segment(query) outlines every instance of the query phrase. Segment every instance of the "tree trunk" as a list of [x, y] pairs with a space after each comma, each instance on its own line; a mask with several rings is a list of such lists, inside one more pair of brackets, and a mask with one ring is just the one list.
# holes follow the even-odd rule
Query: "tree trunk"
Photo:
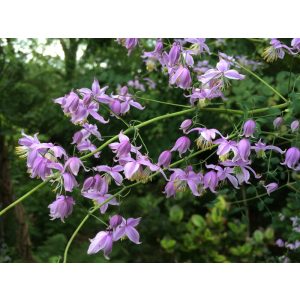
[[[23, 262], [34, 262], [32, 255], [31, 250], [31, 243], [26, 215], [25, 210], [22, 204], [20, 204], [15, 207], [15, 214], [17, 223], [16, 230], [16, 248]], [[8, 205], [13, 202], [13, 192], [11, 179], [10, 174], [9, 160], [8, 151], [8, 146], [5, 140], [5, 136], [0, 134], [0, 196], [1, 206], [4, 207]], [[2, 234], [2, 240], [4, 240], [6, 233], [5, 231], [6, 219], [2, 218], [1, 222], [1, 226], [0, 235]]]

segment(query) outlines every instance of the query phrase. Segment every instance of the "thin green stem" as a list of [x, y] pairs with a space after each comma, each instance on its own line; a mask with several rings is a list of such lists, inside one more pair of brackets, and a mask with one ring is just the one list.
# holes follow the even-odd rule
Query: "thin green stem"
[[47, 178], [46, 180], [36, 186], [28, 192], [21, 197], [19, 198], [9, 205], [2, 210], [0, 212], [0, 216], [4, 214], [9, 210], [12, 208], [16, 205], [20, 203], [36, 191], [47, 184], [48, 180], [49, 182], [51, 178]]

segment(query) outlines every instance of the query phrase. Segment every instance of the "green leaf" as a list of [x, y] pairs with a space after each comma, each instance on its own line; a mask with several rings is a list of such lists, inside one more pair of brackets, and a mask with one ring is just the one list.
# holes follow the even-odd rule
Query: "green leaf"
[[183, 219], [184, 213], [183, 209], [179, 206], [178, 205], [174, 205], [170, 210], [169, 217], [170, 221], [173, 222], [178, 223]]
[[192, 215], [191, 220], [191, 221], [193, 224], [194, 225], [199, 228], [202, 229], [204, 229], [206, 225], [206, 222], [204, 218], [200, 215]]

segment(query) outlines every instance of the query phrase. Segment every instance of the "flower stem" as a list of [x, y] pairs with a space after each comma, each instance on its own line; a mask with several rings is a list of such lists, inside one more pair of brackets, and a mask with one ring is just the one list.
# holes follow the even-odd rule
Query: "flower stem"
[[42, 187], [47, 184], [47, 182], [52, 178], [47, 178], [46, 180], [36, 186], [28, 192], [18, 199], [14, 201], [14, 202], [9, 205], [2, 210], [0, 212], [0, 216], [4, 214], [9, 210], [15, 206], [20, 203], [36, 191]]

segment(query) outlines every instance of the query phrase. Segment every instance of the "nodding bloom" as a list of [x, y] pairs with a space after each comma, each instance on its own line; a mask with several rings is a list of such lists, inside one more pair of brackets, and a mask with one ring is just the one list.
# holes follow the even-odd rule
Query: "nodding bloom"
[[63, 172], [62, 175], [63, 180], [64, 184], [64, 187], [65, 191], [72, 192], [73, 188], [78, 186], [78, 184], [75, 177], [72, 173], [68, 172]]
[[201, 83], [206, 86], [209, 82], [210, 83], [214, 86], [222, 87], [226, 86], [227, 82], [227, 79], [239, 80], [243, 80], [246, 76], [241, 74], [237, 71], [233, 69], [230, 69], [230, 62], [227, 61], [223, 59], [220, 59], [216, 66], [216, 69], [210, 69], [198, 78]]
[[95, 175], [95, 176], [87, 178], [84, 182], [81, 193], [84, 197], [93, 200], [98, 204], [102, 206], [100, 206], [100, 211], [103, 215], [105, 213], [107, 209], [109, 204], [112, 205], [119, 205], [119, 204], [116, 199], [112, 195], [108, 194], [108, 184], [104, 177], [102, 177], [98, 174]]
[[124, 158], [125, 163], [124, 168], [124, 174], [127, 179], [134, 181], [134, 180], [139, 181], [144, 183], [148, 181], [150, 176], [151, 172], [161, 170], [159, 166], [152, 164], [148, 157], [138, 153], [136, 159], [135, 159], [131, 157]]
[[234, 175], [234, 169], [229, 167], [222, 168], [221, 166], [210, 164], [211, 165], [206, 165], [206, 168], [215, 170], [217, 172], [217, 176], [219, 181], [223, 181], [227, 179], [230, 181], [233, 186], [237, 189], [239, 189], [238, 185], [238, 181]]
[[134, 100], [132, 95], [128, 92], [128, 90], [127, 86], [122, 86], [124, 87], [121, 87], [117, 95], [111, 95], [110, 103], [109, 105], [112, 111], [117, 115], [123, 115], [129, 112], [131, 106], [132, 106], [140, 110], [142, 110], [146, 107], [144, 107], [139, 103]]
[[273, 123], [274, 129], [279, 129], [282, 125], [284, 121], [285, 120], [281, 117], [278, 117], [274, 119]]
[[265, 151], [268, 150], [272, 150], [284, 155], [285, 151], [281, 150], [279, 147], [271, 145], [268, 146], [264, 143], [259, 140], [259, 142], [255, 143], [255, 146], [251, 146], [251, 149], [254, 149], [258, 157], [265, 158]]
[[192, 91], [191, 95], [186, 96], [189, 97], [191, 105], [194, 105], [196, 101], [199, 101], [199, 105], [205, 105], [207, 100], [210, 100], [216, 98], [223, 98], [221, 99], [225, 100], [225, 98], [223, 94], [216, 85], [212, 87], [206, 88], [193, 88]]
[[79, 158], [75, 157], [70, 157], [66, 162], [64, 166], [64, 171], [66, 171], [66, 170], [76, 176], [77, 176], [80, 168], [83, 164], [81, 160]]
[[249, 161], [249, 157], [251, 152], [251, 145], [249, 141], [250, 140], [243, 138], [245, 139], [240, 140], [237, 144], [238, 154], [234, 159], [235, 160], [241, 159], [243, 162], [247, 162]]
[[271, 39], [270, 44], [272, 46], [267, 47], [264, 51], [262, 55], [264, 59], [268, 62], [273, 62], [277, 60], [279, 57], [279, 59], [283, 59], [285, 55], [286, 52], [293, 55], [296, 54], [292, 52], [291, 48], [287, 46], [282, 43], [277, 39]]
[[135, 218], [137, 219], [131, 218], [127, 219], [127, 220], [123, 218], [122, 223], [117, 227], [113, 233], [113, 240], [116, 241], [127, 236], [129, 240], [136, 244], [141, 244], [140, 240], [140, 236], [138, 232], [135, 227], [138, 226], [139, 222], [140, 222], [141, 218]]
[[192, 81], [189, 69], [188, 68], [181, 65], [173, 72], [173, 73], [170, 77], [170, 83], [171, 85], [175, 84], [179, 87], [183, 89], [186, 89], [190, 87], [192, 83]]
[[160, 155], [158, 159], [158, 166], [161, 166], [165, 168], [168, 168], [170, 164], [172, 156], [171, 151], [167, 150], [163, 151]]
[[223, 137], [221, 133], [216, 129], [210, 129], [197, 127], [190, 130], [186, 133], [188, 134], [194, 131], [196, 131], [201, 135], [197, 139], [196, 141], [198, 148], [202, 148], [204, 149], [212, 145], [212, 141], [216, 138], [216, 134], [218, 134], [222, 137]]
[[139, 39], [137, 38], [119, 38], [118, 37], [117, 42], [125, 47], [128, 51], [128, 55], [130, 55], [133, 49], [138, 45]]
[[129, 138], [125, 135], [121, 131], [118, 136], [119, 138], [119, 142], [120, 143], [116, 142], [109, 144], [110, 149], [112, 149], [112, 152], [116, 154], [116, 157], [121, 158], [119, 157], [124, 157], [128, 156], [130, 152], [132, 152], [136, 153], [141, 147], [136, 147], [132, 145], [131, 144]]
[[243, 129], [243, 133], [242, 135], [246, 137], [253, 137], [254, 131], [255, 133], [256, 124], [254, 120], [250, 119], [248, 120], [244, 123]]
[[300, 150], [296, 147], [292, 147], [288, 149], [285, 155], [285, 160], [282, 164], [281, 162], [282, 165], [288, 165], [286, 166], [292, 169], [297, 170], [299, 169], [299, 168]]
[[163, 43], [161, 39], [157, 39], [156, 43], [155, 48], [153, 51], [149, 52], [144, 52], [143, 56], [141, 57], [145, 58], [156, 61], [156, 60], [160, 60], [161, 58], [162, 53], [163, 49]]
[[234, 174], [237, 179], [238, 179], [239, 185], [240, 185], [244, 182], [248, 184], [251, 182], [249, 182], [250, 176], [250, 171], [251, 171], [256, 179], [260, 178], [261, 176], [257, 174], [256, 173], [249, 165], [250, 163], [250, 161], [245, 162], [240, 159], [236, 161], [232, 161], [228, 160], [221, 163], [223, 166], [228, 167], [233, 167]]
[[50, 216], [52, 219], [50, 220], [53, 220], [59, 218], [60, 218], [63, 223], [64, 221], [64, 219], [69, 216], [72, 212], [73, 211], [73, 207], [75, 204], [74, 200], [71, 196], [57, 195], [56, 200], [47, 207], [50, 209]]
[[278, 184], [274, 182], [267, 185], [264, 185], [264, 186], [266, 190], [268, 195], [270, 196], [270, 192], [271, 193], [278, 189]]
[[205, 174], [204, 175], [203, 180], [203, 184], [205, 189], [209, 188], [212, 193], [216, 193], [216, 191], [215, 190], [218, 185], [219, 182], [218, 177], [216, 172], [212, 170], [213, 171], [210, 171]]
[[203, 52], [207, 52], [209, 55], [210, 53], [209, 47], [206, 45], [205, 40], [207, 39], [203, 38], [186, 38], [185, 41], [190, 43], [193, 44], [191, 47], [192, 50], [195, 55], [199, 55], [203, 53]]
[[275, 243], [278, 247], [284, 247], [285, 245], [284, 241], [281, 239], [277, 239]]
[[113, 242], [113, 232], [110, 230], [106, 231], [101, 231], [92, 239], [90, 239], [90, 243], [91, 242], [87, 252], [90, 256], [90, 254], [95, 254], [102, 250], [103, 250], [104, 254], [104, 256], [107, 260], [108, 259], [110, 258], [108, 257], [112, 250]]
[[169, 181], [165, 187], [165, 189], [164, 193], [165, 193], [167, 198], [172, 197], [170, 196], [175, 196], [177, 192], [184, 191], [186, 190], [187, 186], [189, 187], [194, 196], [200, 196], [201, 190], [200, 184], [204, 183], [203, 182], [203, 177], [201, 173], [195, 173], [193, 170], [192, 166], [188, 166], [185, 170], [177, 169], [171, 169], [173, 172], [171, 176]]
[[181, 123], [181, 124], [179, 129], [183, 131], [183, 133], [187, 133], [187, 131], [192, 125], [192, 121], [191, 119], [187, 119], [185, 120]]
[[238, 154], [237, 142], [236, 141], [228, 140], [227, 139], [223, 137], [214, 141], [213, 143], [218, 145], [217, 154], [218, 155], [220, 160], [223, 161], [227, 159], [231, 151], [233, 152], [234, 156], [237, 156]]
[[291, 129], [293, 133], [299, 129], [299, 122], [300, 121], [296, 120], [292, 122], [291, 125]]
[[94, 168], [94, 170], [98, 171], [99, 172], [103, 172], [107, 173], [108, 177], [106, 177], [108, 183], [110, 183], [111, 179], [112, 177], [117, 185], [121, 185], [123, 180], [123, 178], [121, 174], [120, 174], [124, 169], [122, 166], [118, 165], [111, 167], [110, 167], [106, 165], [102, 165]]
[[300, 38], [293, 38], [291, 42], [291, 45], [293, 49], [298, 51], [299, 53], [300, 49]]
[[171, 150], [172, 151], [178, 151], [179, 153], [180, 158], [181, 156], [181, 155], [185, 153], [189, 148], [191, 144], [191, 142], [189, 138], [185, 136], [181, 136], [183, 137], [178, 138], [174, 146]]
[[120, 215], [115, 215], [111, 217], [110, 216], [109, 224], [112, 229], [114, 229], [120, 225], [122, 223], [123, 219]]
[[105, 86], [105, 87], [101, 89], [99, 83], [99, 81], [95, 78], [92, 85], [92, 89], [86, 88], [82, 88], [78, 90], [80, 93], [84, 95], [84, 100], [86, 104], [91, 102], [93, 99], [91, 98], [93, 98], [101, 103], [106, 104], [108, 104], [110, 99], [110, 97], [105, 93], [108, 88], [108, 86]]
[[175, 66], [178, 62], [180, 55], [181, 47], [178, 43], [174, 42], [172, 46], [168, 55], [168, 66], [171, 67]]

